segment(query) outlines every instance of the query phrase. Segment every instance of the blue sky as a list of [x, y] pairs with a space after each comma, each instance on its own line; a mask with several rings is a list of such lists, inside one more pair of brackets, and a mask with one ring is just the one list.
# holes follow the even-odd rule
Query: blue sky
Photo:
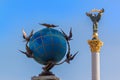
[[100, 22], [99, 23], [99, 38], [104, 42], [104, 46], [101, 49], [101, 80], [120, 80], [120, 62], [119, 64], [120, 58], [120, 36], [119, 38], [120, 30], [119, 24], [120, 22], [120, 9], [119, 11], [120, 5], [119, 6], [120, 1], [118, 0], [0, 0], [0, 52], [1, 56], [0, 57], [0, 80], [30, 80], [31, 77], [37, 75], [42, 71], [41, 68], [42, 66], [36, 62], [32, 59], [29, 59], [24, 55], [19, 52], [18, 49], [25, 50], [25, 43], [23, 43], [22, 34], [22, 29], [24, 28], [28, 34], [33, 28], [36, 32], [37, 31], [43, 28], [42, 26], [38, 25], [38, 23], [51, 23], [59, 25], [58, 31], [61, 28], [66, 32], [68, 33], [70, 27], [74, 28], [73, 29], [73, 39], [71, 42], [72, 53], [79, 51], [80, 54], [76, 57], [74, 61], [72, 61], [70, 65], [66, 64], [66, 63], [62, 65], [54, 67], [52, 70], [56, 75], [58, 77], [62, 79], [60, 80], [91, 80], [91, 53], [89, 47], [87, 43], [87, 40], [91, 39], [92, 35], [92, 23], [89, 18], [85, 15], [85, 12], [87, 12], [94, 8], [98, 8], [99, 9], [104, 8], [105, 12], [102, 17]]

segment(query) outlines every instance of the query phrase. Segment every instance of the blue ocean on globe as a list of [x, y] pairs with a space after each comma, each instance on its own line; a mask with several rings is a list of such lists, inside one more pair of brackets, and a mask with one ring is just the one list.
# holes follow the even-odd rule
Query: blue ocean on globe
[[59, 31], [52, 28], [43, 28], [45, 29], [40, 30], [37, 32], [30, 38], [29, 45], [30, 50], [33, 52], [34, 58], [38, 63], [45, 65], [50, 61], [57, 63], [58, 62], [62, 60], [66, 53], [67, 49], [67, 43], [65, 38], [63, 34]]

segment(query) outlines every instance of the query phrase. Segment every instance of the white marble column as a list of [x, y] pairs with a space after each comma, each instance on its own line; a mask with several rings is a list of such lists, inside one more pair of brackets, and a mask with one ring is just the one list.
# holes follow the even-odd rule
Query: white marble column
[[91, 54], [92, 56], [92, 80], [100, 80], [100, 53], [93, 53]]
[[98, 39], [98, 37], [94, 40], [88, 40], [88, 44], [90, 45], [92, 60], [91, 59], [92, 62], [92, 80], [100, 80], [100, 49], [103, 44], [103, 42]]

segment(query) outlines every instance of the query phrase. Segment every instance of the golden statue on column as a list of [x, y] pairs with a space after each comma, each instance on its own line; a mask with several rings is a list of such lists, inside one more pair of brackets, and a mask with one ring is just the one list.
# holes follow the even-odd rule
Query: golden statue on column
[[[86, 12], [86, 15], [90, 18], [93, 23], [93, 33], [92, 40], [88, 40], [88, 44], [90, 45], [92, 53], [93, 52], [99, 52], [100, 50], [100, 48], [103, 44], [103, 42], [99, 40], [98, 35], [98, 22], [100, 21], [102, 14], [104, 11], [103, 7], [101, 10], [95, 9], [91, 10], [90, 12]], [[94, 14], [93, 15], [93, 13], [94, 13]], [[96, 13], [98, 14], [95, 14]]]

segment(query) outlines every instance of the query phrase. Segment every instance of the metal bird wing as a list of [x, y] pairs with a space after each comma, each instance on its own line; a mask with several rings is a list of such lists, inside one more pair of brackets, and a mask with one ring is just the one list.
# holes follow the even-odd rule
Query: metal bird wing
[[48, 28], [50, 28], [59, 27], [53, 24], [49, 24], [43, 23], [44, 24], [39, 24], [45, 26]]
[[19, 50], [21, 53], [26, 54], [27, 54], [27, 53], [21, 50]]
[[68, 37], [66, 33], [61, 29], [61, 30], [63, 34], [66, 39], [66, 41]]
[[52, 26], [50, 24], [42, 23], [44, 24], [39, 24], [45, 26], [48, 28]]
[[65, 37], [66, 35], [66, 33], [61, 29], [62, 32]]
[[23, 34], [23, 38], [26, 39], [27, 37], [27, 35], [25, 31], [24, 32], [24, 28], [22, 31]]
[[51, 24], [51, 27], [58, 27], [58, 25]]
[[32, 30], [29, 36], [29, 39], [32, 37], [34, 30]]
[[71, 58], [70, 60], [73, 60], [74, 58], [78, 53], [78, 50]]
[[47, 26], [51, 26], [48, 24], [44, 23], [40, 25]]
[[72, 37], [72, 29], [71, 27], [69, 34], [68, 38], [69, 38], [70, 41]]

